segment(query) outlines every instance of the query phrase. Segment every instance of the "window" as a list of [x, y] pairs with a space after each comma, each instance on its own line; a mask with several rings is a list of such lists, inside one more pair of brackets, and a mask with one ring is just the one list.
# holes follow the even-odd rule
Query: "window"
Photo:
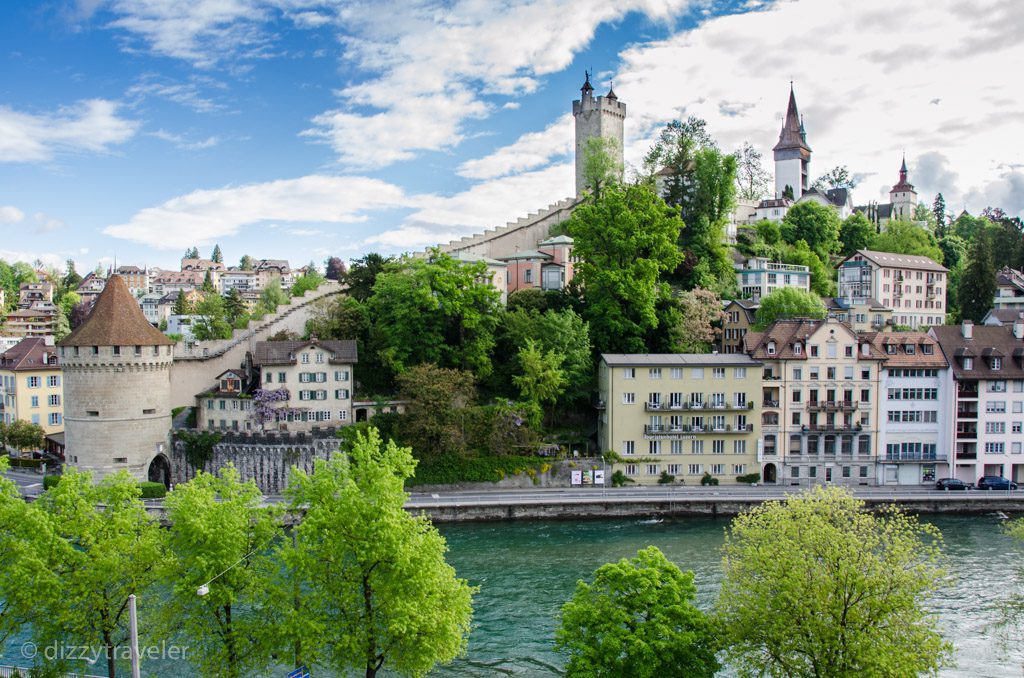
[[733, 446], [734, 448], [733, 453], [736, 454], [741, 455], [746, 453], [746, 440], [735, 440]]
[[702, 465], [698, 464], [688, 464], [688, 475], [695, 476], [702, 475], [703, 471], [702, 469]]
[[714, 440], [713, 445], [712, 454], [719, 455], [725, 453], [725, 440]]
[[1006, 412], [1006, 405], [1005, 401], [990, 401], [986, 403], [986, 412], [989, 413], [997, 413], [997, 414]]
[[810, 356], [813, 357], [818, 357], [819, 353], [819, 349], [818, 345], [811, 345], [810, 347], [809, 345], [810, 352]]
[[801, 425], [801, 412], [793, 412], [791, 416], [791, 423], [794, 425]]
[[121, 355], [120, 346], [115, 346], [113, 347], [112, 348], [112, 354], [115, 356], [119, 356]]
[[859, 437], [858, 442], [858, 453], [862, 455], [867, 455], [871, 454], [871, 449], [870, 436], [865, 435]]
[[38, 408], [39, 406], [39, 396], [31, 396], [31, 407], [34, 408]]
[[625, 469], [626, 474], [631, 476], [637, 474], [637, 464], [626, 464]]
[[1001, 358], [997, 357], [991, 357], [991, 369], [995, 371], [1001, 369]]
[[836, 379], [836, 367], [826, 367], [826, 374], [827, 374], [826, 378], [831, 381]]
[[334, 374], [335, 381], [349, 381], [349, 370], [337, 370]]
[[848, 380], [852, 380], [854, 377], [854, 366], [850, 365], [844, 367], [844, 379]]
[[861, 379], [864, 380], [868, 380], [871, 378], [870, 375], [870, 368], [862, 368], [861, 375]]
[[803, 379], [802, 378], [802, 369], [800, 368], [794, 368], [793, 371], [793, 379], [798, 381]]
[[704, 453], [704, 441], [699, 439], [695, 439], [691, 441], [691, 454], [699, 455]]
[[800, 467], [796, 466], [792, 466], [794, 467], [791, 467], [791, 477], [795, 479], [801, 478], [800, 477]]
[[286, 373], [284, 372], [278, 372], [277, 382], [282, 384], [286, 382]]
[[661, 450], [661, 442], [657, 440], [650, 440], [649, 443], [648, 454], [653, 455], [659, 455]]
[[725, 473], [725, 464], [713, 464], [711, 467], [711, 473], [714, 475], [720, 475]]
[[61, 401], [61, 396], [57, 394], [51, 394], [48, 398], [48, 404], [52, 407], [59, 406]]
[[985, 432], [988, 434], [1005, 434], [1005, 422], [985, 422]]
[[676, 455], [684, 453], [682, 440], [672, 440], [670, 443], [670, 453]]
[[818, 367], [811, 367], [809, 373], [809, 377], [811, 381], [818, 381], [820, 372]]
[[870, 389], [861, 389], [860, 394], [860, 401], [864, 403], [870, 402]]
[[635, 393], [631, 392], [623, 392], [623, 404], [629, 405], [631, 404], [635, 404]]
[[302, 353], [300, 357], [301, 357], [301, 363], [303, 364], [307, 364], [310, 362], [308, 353]]
[[60, 413], [54, 412], [55, 413], [50, 413], [48, 417], [48, 421], [49, 425], [53, 426], [57, 426], [61, 424], [61, 420], [62, 418]]
[[1021, 442], [1012, 442], [1011, 445], [1011, 454], [1021, 454], [1022, 452], [1021, 446]]
[[853, 346], [851, 345], [846, 345], [844, 348], [844, 353], [845, 357], [850, 358], [854, 357], [853, 356]]
[[989, 381], [989, 385], [988, 392], [1006, 392], [1006, 380], [995, 380]]
[[671, 368], [671, 372], [670, 375], [671, 379], [682, 379], [682, 375], [683, 371], [682, 368]]
[[31, 417], [31, 423], [34, 424], [38, 425], [40, 422], [40, 418], [39, 414], [32, 414]]
[[826, 345], [827, 351], [827, 358], [833, 359], [837, 357], [837, 345], [831, 342]]
[[636, 372], [635, 368], [624, 368], [623, 371], [623, 378], [631, 380], [636, 378]]
[[802, 402], [802, 391], [799, 389], [794, 389], [792, 393], [792, 403], [798, 403]]
[[273, 383], [273, 374], [272, 372], [268, 372], [265, 376], [265, 383]]
[[794, 355], [802, 355], [802, 346], [799, 342], [795, 342], [793, 346], [793, 351]]
[[775, 355], [776, 351], [776, 346], [773, 340], [767, 343], [766, 351], [768, 355]]
[[746, 368], [734, 368], [734, 379], [746, 379]]
[[816, 478], [817, 476], [817, 467], [815, 466], [810, 466], [808, 470], [808, 476], [811, 478]]
[[725, 368], [713, 368], [713, 379], [719, 379], [717, 380], [725, 379], [726, 372]]
[[1005, 454], [1005, 443], [1001, 442], [986, 442], [985, 445], [985, 452], [989, 454]]
[[52, 375], [47, 377], [47, 385], [50, 387], [56, 387], [60, 386], [60, 375]]
[[1022, 430], [1022, 422], [1013, 422], [1011, 428], [1011, 432], [1015, 434], [1021, 434], [1024, 430]]
[[868, 467], [866, 466], [860, 466], [859, 469], [859, 477], [864, 479], [868, 478]]
[[649, 379], [661, 379], [661, 368], [649, 368], [648, 373], [649, 371]]
[[325, 363], [324, 362], [325, 355], [321, 352], [318, 352], [316, 353], [315, 362], [319, 364]]
[[[143, 410], [143, 414], [146, 415], [151, 415], [155, 414], [155, 408], [146, 408], [144, 409]], [[237, 405], [237, 401], [233, 404]]]
[[115, 457], [113, 460], [114, 463], [125, 464], [127, 464], [127, 457]]
[[680, 472], [680, 464], [669, 464], [667, 467], [667, 472], [671, 475], [678, 475]]
[[697, 380], [702, 380], [704, 377], [704, 372], [703, 368], [691, 368], [691, 378]]
[[31, 376], [27, 378], [27, 388], [39, 388], [41, 383], [41, 378], [37, 376]]
[[963, 357], [963, 370], [973, 370], [973, 358], [969, 357]]
[[335, 399], [342, 400], [349, 398], [349, 389], [335, 389]]

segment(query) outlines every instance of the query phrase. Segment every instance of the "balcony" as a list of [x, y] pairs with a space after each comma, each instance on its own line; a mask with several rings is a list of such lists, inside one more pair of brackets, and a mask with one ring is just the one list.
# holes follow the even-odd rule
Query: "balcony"
[[743, 434], [753, 432], [753, 424], [748, 424], [742, 427], [739, 427], [728, 424], [723, 427], [713, 427], [709, 425], [702, 426], [682, 425], [678, 426], [666, 425], [645, 425], [644, 430], [645, 435], [652, 436], [671, 436], [705, 434]]
[[976, 460], [977, 456], [976, 452], [972, 451], [973, 452], [958, 452], [956, 455], [956, 460]]
[[772, 400], [766, 399], [762, 401], [762, 406], [766, 408], [776, 408], [780, 407], [780, 400]]
[[957, 417], [961, 419], [977, 419], [978, 415], [978, 411], [975, 409], [970, 409], [958, 407], [957, 412]]
[[807, 409], [812, 412], [836, 412], [840, 411], [845, 412], [851, 412], [857, 409], [859, 403], [856, 401], [845, 401], [809, 401], [807, 404]]
[[[884, 457], [884, 461], [889, 462], [926, 462], [947, 461], [947, 455], [943, 453], [886, 453]], [[958, 458], [963, 458], [961, 454]]]
[[977, 430], [958, 430], [956, 433], [956, 438], [959, 440], [977, 440]]
[[860, 423], [849, 425], [837, 423], [835, 424], [829, 424], [813, 424], [800, 426], [803, 433], [844, 433], [859, 432], [864, 429]]
[[970, 398], [974, 399], [978, 398], [978, 390], [976, 382], [969, 385], [962, 384], [958, 384], [957, 393], [958, 398]]
[[749, 401], [742, 404], [723, 402], [706, 403], [684, 402], [662, 402], [645, 402], [645, 410], [651, 412], [657, 412], [670, 411], [674, 412], [685, 411], [748, 411], [753, 409], [754, 405], [753, 401]]

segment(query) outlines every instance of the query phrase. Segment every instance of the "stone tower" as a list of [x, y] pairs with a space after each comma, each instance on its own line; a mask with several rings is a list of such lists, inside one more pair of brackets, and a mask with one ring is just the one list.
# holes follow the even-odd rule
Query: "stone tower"
[[173, 342], [146, 320], [139, 305], [120, 276], [112, 275], [86, 320], [59, 344], [63, 374], [66, 458], [68, 463], [83, 470], [92, 471], [96, 480], [121, 469], [128, 470], [136, 479], [168, 482], [170, 469], [166, 450], [171, 423], [170, 400], [170, 370], [173, 359]]
[[572, 109], [575, 120], [575, 160], [576, 196], [581, 197], [585, 188], [584, 171], [584, 151], [588, 140], [597, 137], [605, 137], [615, 141], [617, 148], [615, 159], [620, 168], [624, 167], [624, 122], [626, 114], [626, 105], [619, 101], [611, 86], [607, 95], [594, 98], [588, 72], [581, 90], [581, 99], [573, 102]]
[[899, 173], [899, 182], [890, 189], [891, 220], [912, 220], [917, 201], [917, 194], [913, 185], [908, 182], [908, 172], [904, 156]]
[[775, 197], [782, 197], [787, 186], [792, 188], [794, 200], [798, 200], [809, 187], [809, 170], [811, 155], [811, 149], [807, 143], [802, 119], [799, 114], [791, 82], [791, 88], [786, 116], [780, 134], [778, 143], [773, 147], [775, 166]]

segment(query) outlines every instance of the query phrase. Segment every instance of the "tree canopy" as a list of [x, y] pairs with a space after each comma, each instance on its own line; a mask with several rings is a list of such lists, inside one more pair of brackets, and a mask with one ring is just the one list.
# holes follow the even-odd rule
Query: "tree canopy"
[[975, 236], [969, 248], [966, 261], [960, 274], [957, 298], [961, 317], [979, 323], [993, 305], [997, 286], [996, 275], [997, 271], [994, 261], [990, 238], [986, 229], [981, 229]]
[[761, 299], [760, 305], [756, 313], [756, 329], [763, 330], [779, 319], [800, 318], [820, 319], [826, 317], [826, 309], [820, 298], [812, 292], [808, 292], [792, 287], [783, 287], [775, 290]]
[[727, 532], [723, 561], [724, 576], [717, 608], [727, 644], [726, 656], [742, 676], [838, 677], [843, 676], [912, 676], [936, 672], [952, 660], [952, 646], [941, 638], [935, 616], [925, 605], [943, 583], [940, 549], [942, 542], [940, 531], [893, 507], [874, 514], [845, 489], [819, 487], [781, 502], [770, 501], [736, 518]]
[[871, 249], [872, 241], [876, 234], [875, 226], [860, 212], [855, 212], [842, 221], [839, 237], [841, 247], [840, 254], [845, 258], [862, 249]]
[[871, 242], [871, 249], [880, 251], [903, 254], [926, 256], [940, 264], [943, 263], [943, 253], [933, 233], [913, 222], [895, 220], [887, 223], [882, 233], [875, 235]]
[[832, 253], [838, 251], [839, 245], [840, 221], [836, 210], [830, 206], [813, 201], [808, 201], [793, 205], [786, 213], [781, 226], [782, 237], [786, 242], [794, 243], [800, 240], [805, 241], [813, 252], [824, 262], [829, 261]]

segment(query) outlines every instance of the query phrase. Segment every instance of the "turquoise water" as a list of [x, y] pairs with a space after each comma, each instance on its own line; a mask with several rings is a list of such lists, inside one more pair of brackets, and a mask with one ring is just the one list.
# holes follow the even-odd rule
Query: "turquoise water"
[[[431, 674], [446, 677], [518, 676], [543, 677], [561, 675], [562, 658], [551, 649], [557, 611], [571, 595], [578, 579], [590, 577], [595, 569], [606, 562], [632, 556], [643, 547], [654, 544], [682, 568], [694, 571], [700, 607], [711, 608], [720, 584], [720, 553], [726, 519], [684, 519], [655, 522], [636, 520], [453, 524], [438, 526], [450, 544], [449, 560], [460, 575], [481, 588], [474, 602], [474, 623], [467, 656]], [[956, 645], [958, 667], [945, 670], [942, 676], [981, 678], [1021, 677], [1024, 652], [1019, 642], [1003, 642], [992, 627], [1000, 606], [1014, 591], [1024, 590], [1024, 581], [1018, 585], [1024, 547], [1000, 532], [1001, 519], [993, 514], [974, 517], [928, 517], [943, 532], [949, 568], [955, 582], [935, 603], [945, 635]], [[142, 675], [175, 678], [196, 675], [184, 662], [159, 661], [145, 663]], [[19, 664], [16, 647], [28, 637], [9, 640], [2, 663]], [[315, 669], [316, 677], [333, 675], [328, 671]], [[93, 667], [92, 672], [103, 673], [103, 668]]]

